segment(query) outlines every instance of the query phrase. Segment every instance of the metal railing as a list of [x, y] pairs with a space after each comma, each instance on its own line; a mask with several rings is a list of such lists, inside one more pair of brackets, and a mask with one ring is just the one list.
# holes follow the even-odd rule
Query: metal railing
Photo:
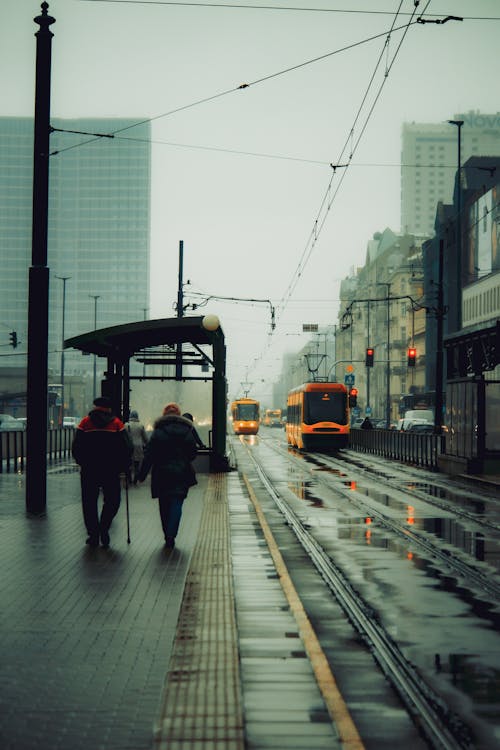
[[437, 457], [445, 451], [444, 436], [440, 435], [414, 433], [395, 430], [357, 430], [350, 431], [349, 447], [359, 451], [383, 456], [390, 459], [425, 467], [434, 470], [438, 469]]
[[[23, 472], [25, 467], [26, 457], [26, 431], [9, 431], [7, 432], [0, 432], [0, 473], [13, 471], [18, 472]], [[47, 461], [50, 462], [71, 456], [71, 448], [74, 435], [74, 428], [57, 428], [47, 430]]]

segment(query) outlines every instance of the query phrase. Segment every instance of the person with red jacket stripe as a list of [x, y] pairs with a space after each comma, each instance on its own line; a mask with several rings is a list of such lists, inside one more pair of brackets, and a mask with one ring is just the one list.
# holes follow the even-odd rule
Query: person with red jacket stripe
[[[93, 401], [94, 407], [82, 420], [76, 430], [72, 446], [72, 455], [81, 468], [81, 492], [83, 516], [88, 535], [86, 542], [90, 547], [98, 547], [100, 538], [102, 546], [108, 548], [110, 543], [109, 530], [112, 522], [118, 511], [121, 500], [120, 474], [128, 471], [131, 462], [132, 446], [123, 422], [112, 414], [111, 401], [106, 397], [98, 397]], [[98, 512], [98, 499], [101, 488], [103, 492], [103, 503], [100, 519]]]

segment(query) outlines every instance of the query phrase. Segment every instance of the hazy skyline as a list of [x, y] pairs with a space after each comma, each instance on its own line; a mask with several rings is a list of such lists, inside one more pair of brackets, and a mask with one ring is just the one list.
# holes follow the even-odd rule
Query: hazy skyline
[[[242, 380], [274, 379], [282, 352], [300, 348], [302, 323], [334, 324], [337, 316], [339, 281], [364, 262], [368, 240], [385, 226], [399, 232], [401, 127], [404, 122], [442, 122], [470, 109], [493, 114], [499, 109], [495, 94], [500, 7], [495, 0], [421, 2], [418, 11], [431, 20], [463, 15], [465, 21], [419, 24], [393, 32], [386, 46], [386, 32], [409, 22], [414, 0], [356, 0], [350, 9], [372, 13], [332, 12], [349, 4], [314, 0], [307, 9], [304, 2], [262, 3], [263, 8], [228, 7], [161, 2], [105, 2], [101, 0], [51, 0], [48, 12], [56, 18], [52, 48], [52, 117], [128, 117], [153, 120], [151, 268], [151, 317], [171, 317], [176, 298], [179, 240], [184, 241], [184, 279], [192, 282], [186, 289], [213, 296], [270, 300], [277, 310], [277, 327], [271, 339], [269, 305], [212, 301], [194, 314], [215, 313], [220, 317], [227, 343], [229, 389], [234, 394]], [[36, 17], [41, 2], [21, 0], [5, 7], [0, 43], [2, 115], [33, 116]], [[329, 212], [322, 205], [335, 165], [347, 164], [336, 169], [328, 196]], [[372, 89], [362, 102], [374, 72]], [[120, 136], [134, 138], [133, 128]]]

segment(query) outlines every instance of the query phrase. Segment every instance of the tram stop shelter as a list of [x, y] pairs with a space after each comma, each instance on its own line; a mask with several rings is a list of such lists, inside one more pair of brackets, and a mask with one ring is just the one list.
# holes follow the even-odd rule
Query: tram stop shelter
[[[209, 449], [209, 471], [228, 471], [228, 462], [226, 454], [226, 384], [225, 363], [226, 357], [224, 334], [216, 315], [205, 316], [179, 317], [135, 322], [91, 331], [65, 340], [64, 349], [72, 348], [107, 359], [107, 367], [104, 378], [101, 383], [101, 395], [111, 398], [115, 413], [121, 416], [124, 421], [128, 421], [130, 409], [130, 380], [173, 380], [180, 381], [193, 380], [212, 381], [212, 436]], [[147, 367], [153, 365], [171, 366], [165, 375], [147, 375]], [[135, 376], [130, 374], [130, 362], [132, 358], [143, 365], [143, 375]], [[187, 375], [185, 369], [187, 365], [200, 367], [200, 375]]]

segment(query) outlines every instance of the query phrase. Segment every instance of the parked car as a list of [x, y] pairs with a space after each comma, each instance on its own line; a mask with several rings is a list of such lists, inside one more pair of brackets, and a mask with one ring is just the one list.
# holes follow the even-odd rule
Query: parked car
[[376, 429], [388, 429], [392, 430], [396, 428], [396, 424], [394, 422], [390, 421], [388, 427], [387, 424], [388, 424], [386, 419], [378, 419], [380, 420], [375, 420], [373, 425], [375, 430]]
[[25, 423], [8, 414], [0, 414], [0, 431], [4, 432], [9, 431], [25, 431], [26, 427]]
[[81, 421], [78, 417], [70, 416], [65, 416], [63, 419], [63, 427], [68, 428], [76, 428], [80, 422]]
[[406, 431], [413, 433], [424, 434], [434, 434], [434, 424], [426, 421], [415, 421], [410, 424]]
[[361, 425], [364, 420], [363, 416], [358, 418], [355, 418], [351, 423], [351, 429], [360, 429], [361, 427]]

